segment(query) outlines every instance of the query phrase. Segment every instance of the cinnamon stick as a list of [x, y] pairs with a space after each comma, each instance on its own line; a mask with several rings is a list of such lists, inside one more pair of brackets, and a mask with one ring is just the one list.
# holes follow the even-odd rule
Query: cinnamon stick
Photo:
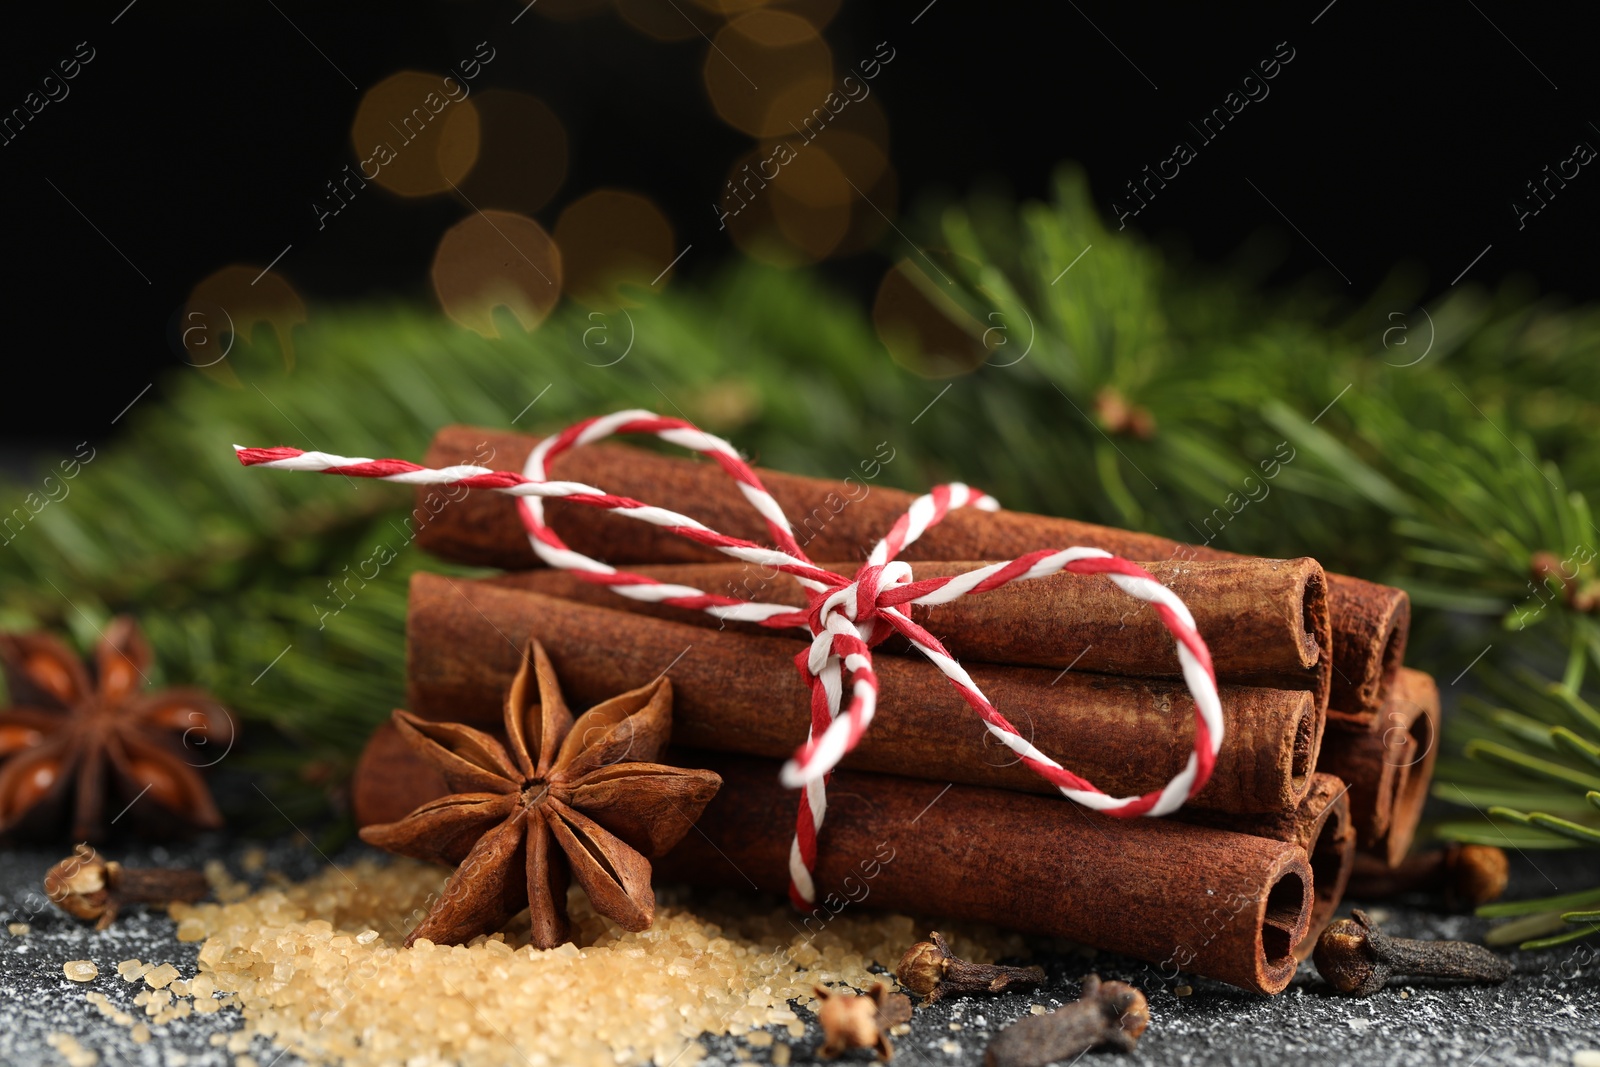
[[[731, 481], [712, 463], [675, 458], [615, 445], [591, 445], [568, 452], [551, 464], [552, 477], [583, 481], [611, 492], [678, 508], [726, 534], [766, 543], [764, 523]], [[1072, 520], [1005, 511], [992, 514], [960, 510], [950, 515], [902, 553], [907, 560], [1003, 560], [1044, 547], [1097, 546], [1132, 560], [1211, 560], [1241, 558], [1218, 549]], [[1352, 728], [1372, 728], [1402, 660], [1409, 622], [1409, 602], [1403, 591], [1330, 573], [1328, 591], [1333, 634], [1332, 706]], [[760, 470], [761, 479], [790, 518], [798, 540], [813, 559], [859, 560], [889, 529], [915, 496], [874, 482], [883, 464], [869, 457], [858, 474], [837, 482]], [[493, 493], [470, 493], [452, 503], [442, 490], [423, 487], [417, 499], [418, 542], [432, 554], [455, 561], [518, 570], [538, 566], [509, 497]], [[566, 541], [614, 564], [702, 562], [722, 559], [713, 551], [643, 523], [561, 500], [547, 504], [549, 523]], [[438, 432], [425, 457], [430, 467], [466, 462], [519, 472], [537, 437], [454, 425]]]
[[1381, 718], [1382, 728], [1376, 732], [1355, 733], [1331, 729], [1326, 734], [1317, 769], [1338, 776], [1350, 784], [1349, 798], [1359, 849], [1379, 856], [1392, 866], [1400, 864], [1414, 839], [1431, 780], [1440, 728], [1440, 699], [1434, 679], [1423, 672], [1402, 667]]
[[1409, 632], [1410, 612], [1409, 596], [1402, 590], [1352, 577], [1329, 574], [1328, 590], [1329, 608], [1334, 630], [1334, 665], [1328, 722], [1346, 730], [1358, 732], [1385, 729], [1383, 708], [1392, 695], [1402, 663]]
[[[1121, 592], [1107, 576], [1062, 574], [1007, 585], [936, 607], [913, 606], [912, 619], [931, 630], [958, 659], [1146, 677], [1182, 677], [1172, 638], [1152, 609]], [[1323, 570], [1314, 560], [1243, 560], [1147, 563], [1145, 569], [1184, 598], [1209, 645], [1218, 679], [1242, 685], [1309, 689], [1325, 707], [1332, 673], [1331, 643]], [[796, 633], [749, 624], [725, 624], [698, 610], [635, 601], [565, 570], [515, 572], [492, 580], [497, 585], [699, 625], [764, 635]], [[739, 599], [806, 606], [806, 590], [792, 577], [735, 563], [644, 565], [633, 569], [657, 579]], [[916, 579], [961, 575], [985, 565], [977, 562], [925, 562], [916, 566]], [[908, 642], [895, 636], [882, 646], [889, 651], [913, 653]], [[821, 563], [837, 573], [853, 574], [856, 564]]]
[[[1167, 980], [1183, 970], [1267, 994], [1283, 990], [1297, 969], [1293, 948], [1308, 930], [1313, 874], [1303, 851], [1295, 844], [1157, 819], [1116, 819], [1049, 797], [843, 770], [834, 775], [816, 875], [817, 907], [796, 921], [815, 932], [846, 907], [857, 905], [992, 923], [1046, 936], [1057, 936], [1150, 961]], [[795, 793], [780, 786], [777, 761], [695, 751], [672, 757], [717, 770], [724, 786], [679, 847], [655, 863], [655, 879], [776, 893], [786, 890]], [[444, 782], [416, 777], [403, 744], [387, 724], [377, 732], [359, 764], [353, 786], [356, 817], [363, 826], [443, 795]]]
[[[810, 720], [809, 693], [794, 665], [805, 641], [722, 632], [477, 582], [420, 573], [412, 578], [408, 628], [408, 709], [423, 717], [488, 725], [500, 720], [502, 695], [516, 670], [521, 643], [531, 635], [542, 642], [573, 702], [588, 703], [649, 682], [670, 670], [675, 692], [673, 737], [676, 744], [787, 759], [804, 740]], [[969, 671], [992, 702], [1037, 746], [1114, 796], [1158, 789], [1184, 766], [1193, 748], [1193, 701], [1181, 683], [975, 663]], [[874, 724], [846, 766], [1051, 794], [1056, 791], [993, 740], [957, 692], [930, 663], [882, 655], [874, 660], [882, 691]], [[1220, 686], [1226, 732], [1211, 780], [1190, 802], [1229, 811], [1265, 812], [1292, 809], [1306, 796], [1320, 741], [1322, 720], [1310, 692]]]
[[1186, 807], [1173, 816], [1182, 821], [1294, 843], [1307, 852], [1312, 875], [1313, 897], [1308, 932], [1295, 947], [1293, 956], [1301, 961], [1310, 957], [1320, 934], [1334, 916], [1342, 900], [1356, 862], [1356, 836], [1345, 782], [1332, 775], [1318, 772], [1306, 797], [1294, 811], [1262, 815], [1237, 815]]

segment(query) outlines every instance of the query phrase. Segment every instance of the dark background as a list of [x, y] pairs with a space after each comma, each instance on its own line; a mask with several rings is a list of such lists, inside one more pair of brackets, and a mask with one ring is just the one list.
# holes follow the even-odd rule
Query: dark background
[[[1181, 137], [1201, 153], [1131, 224], [1200, 263], [1227, 263], [1245, 250], [1274, 264], [1274, 284], [1315, 276], [1357, 301], [1400, 267], [1429, 295], [1441, 293], [1490, 245], [1459, 283], [1493, 286], [1509, 280], [1580, 300], [1595, 297], [1600, 168], [1591, 164], [1519, 232], [1511, 201], [1582, 139], [1600, 148], [1591, 35], [1577, 5], [1522, 6], [1485, 0], [1395, 6], [1362, 0], [1232, 6], [1069, 3], [1057, 9], [948, 0], [866, 5], [847, 1], [825, 30], [839, 73], [887, 40], [897, 52], [873, 87], [888, 116], [903, 219], [918, 203], [990, 185], [1026, 198], [1045, 195], [1058, 162], [1082, 162], [1102, 210]], [[117, 1], [11, 14], [0, 47], [0, 113], [12, 108], [84, 40], [97, 51], [62, 101], [48, 105], [0, 154], [5, 196], [0, 242], [7, 259], [7, 341], [14, 375], [36, 367], [66, 388], [13, 390], [0, 433], [11, 445], [48, 439], [66, 414], [111, 417], [177, 356], [169, 339], [171, 320], [198, 279], [232, 262], [263, 266], [292, 242], [278, 268], [310, 303], [395, 298], [431, 301], [426, 272], [440, 233], [470, 209], [446, 197], [406, 202], [374, 187], [321, 234], [310, 205], [328, 180], [353, 160], [349, 124], [363, 89], [400, 68], [443, 70], [489, 39], [498, 54], [474, 88], [519, 88], [544, 98], [566, 123], [571, 160], [565, 185], [537, 218], [549, 228], [563, 203], [602, 184], [648, 192], [695, 251], [678, 269], [691, 282], [738, 257], [709, 209], [733, 160], [752, 143], [713, 114], [700, 79], [709, 44], [699, 35], [667, 44], [641, 34], [608, 8], [558, 20], [557, 0], [543, 0], [520, 19], [520, 2], [369, 5], [250, 0], [219, 6]], [[1197, 120], [1285, 40], [1296, 57], [1214, 142], [1203, 147], [1186, 124]], [[866, 302], [890, 259], [870, 252], [821, 267]], [[654, 0], [664, 15], [692, 0]]]

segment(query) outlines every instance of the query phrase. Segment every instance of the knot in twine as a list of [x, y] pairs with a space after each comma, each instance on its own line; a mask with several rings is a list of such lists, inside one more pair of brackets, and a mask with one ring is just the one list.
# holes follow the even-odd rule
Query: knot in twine
[[[999, 742], [1072, 801], [1113, 816], [1164, 815], [1176, 810], [1209, 780], [1224, 732], [1211, 656], [1182, 600], [1141, 567], [1092, 546], [1041, 550], [955, 576], [915, 581], [911, 565], [895, 557], [953, 509], [1000, 510], [994, 498], [960, 483], [942, 484], [914, 501], [852, 578], [817, 567], [803, 551], [783, 510], [731, 444], [684, 421], [630, 409], [580, 422], [534, 446], [521, 474], [472, 465], [430, 469], [404, 460], [352, 458], [288, 448], [235, 448], [245, 466], [328, 473], [418, 485], [456, 485], [513, 495], [532, 548], [542, 561], [635, 600], [699, 610], [719, 619], [806, 629], [812, 642], [795, 660], [812, 695], [809, 736], [780, 772], [784, 785], [804, 790], [790, 852], [790, 897], [798, 907], [814, 905], [818, 836], [826, 814], [826, 782], [834, 767], [858, 744], [876, 714], [879, 686], [870, 650], [894, 633], [902, 635], [940, 670]], [[1184, 680], [1195, 701], [1195, 744], [1184, 768], [1160, 789], [1139, 796], [1111, 797], [1033, 746], [986, 698], [977, 684], [937, 638], [911, 619], [907, 605], [930, 606], [1064, 571], [1081, 575], [1104, 574], [1126, 594], [1150, 605], [1173, 637]], [[567, 450], [621, 433], [646, 434], [713, 458], [762, 517], [776, 548], [719, 533], [688, 516], [577, 482], [549, 480], [548, 463]], [[664, 529], [743, 561], [792, 575], [807, 592], [807, 608], [736, 599], [618, 569], [570, 548], [545, 522], [546, 497], [602, 508]]]

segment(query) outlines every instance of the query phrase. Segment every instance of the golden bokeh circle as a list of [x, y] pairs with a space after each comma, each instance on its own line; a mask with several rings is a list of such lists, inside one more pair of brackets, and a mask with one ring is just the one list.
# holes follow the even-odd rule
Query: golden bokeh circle
[[[738, 16], [717, 32], [703, 65], [703, 76], [708, 94], [719, 117], [741, 131], [757, 137], [788, 136], [833, 87], [832, 51], [811, 23], [795, 14], [767, 9], [757, 9]], [[771, 102], [779, 98], [790, 101], [786, 109], [775, 108]]]
[[437, 247], [430, 274], [436, 296], [447, 315], [459, 324], [486, 337], [500, 336], [493, 310], [504, 307], [526, 331], [535, 330], [561, 299], [562, 258], [556, 243], [535, 220], [517, 213], [492, 209], [471, 214], [445, 232]]
[[360, 99], [352, 125], [352, 142], [362, 177], [404, 197], [420, 197], [446, 192], [465, 178], [478, 159], [480, 133], [476, 106], [459, 80], [431, 73], [401, 70], [372, 86]]
[[814, 142], [813, 147], [826, 152], [849, 181], [854, 195], [849, 230], [832, 252], [833, 258], [852, 255], [874, 248], [889, 230], [898, 212], [898, 178], [880, 146], [864, 135], [837, 128], [831, 128]]
[[772, 142], [758, 147], [736, 161], [721, 195], [722, 220], [736, 245], [752, 258], [782, 267], [813, 263], [829, 255], [847, 233], [850, 226], [852, 191], [843, 171], [826, 152], [812, 145]]
[[[759, 8], [767, 8], [794, 14], [805, 19], [819, 29], [825, 28], [837, 13], [841, 5], [841, 0], [692, 0], [692, 6], [728, 18]], [[665, 6], [670, 0], [653, 0]]]
[[480, 130], [480, 145], [475, 166], [458, 184], [464, 204], [484, 209], [495, 208], [532, 214], [545, 206], [564, 183], [568, 169], [568, 140], [566, 130], [555, 112], [539, 98], [520, 92], [492, 89], [473, 94]]
[[672, 42], [708, 37], [722, 21], [703, 5], [672, 0], [615, 0], [615, 7], [620, 17], [635, 29], [659, 41]]
[[638, 304], [625, 291], [630, 288], [648, 288], [665, 285], [675, 253], [673, 227], [658, 207], [646, 196], [619, 189], [598, 189], [565, 206], [557, 222], [554, 235], [562, 253], [568, 295], [586, 307], [609, 311]]
[[308, 322], [305, 302], [283, 274], [254, 265], [236, 264], [219, 269], [198, 282], [191, 290], [175, 326], [175, 339], [186, 362], [217, 380], [234, 386], [240, 383], [227, 357], [241, 344], [251, 344], [258, 328], [264, 325], [270, 330], [283, 356], [285, 368], [292, 370], [295, 362], [293, 328]]
[[887, 270], [876, 295], [872, 313], [876, 333], [896, 364], [923, 377], [946, 378], [968, 374], [984, 364], [993, 354], [993, 331], [943, 292], [944, 278], [949, 273], [907, 257]]

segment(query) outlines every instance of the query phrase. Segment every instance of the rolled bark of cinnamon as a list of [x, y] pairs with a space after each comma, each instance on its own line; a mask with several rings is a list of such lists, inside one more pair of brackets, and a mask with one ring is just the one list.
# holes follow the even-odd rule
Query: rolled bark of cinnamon
[[1441, 724], [1439, 692], [1432, 677], [1423, 672], [1402, 667], [1381, 719], [1381, 728], [1375, 732], [1327, 731], [1317, 769], [1338, 776], [1350, 784], [1349, 797], [1359, 850], [1381, 856], [1391, 867], [1399, 864], [1409, 850], [1422, 814], [1435, 762]]
[[1296, 844], [1307, 853], [1312, 875], [1313, 898], [1307, 935], [1294, 947], [1295, 959], [1309, 958], [1321, 933], [1334, 916], [1342, 900], [1356, 862], [1356, 835], [1351, 816], [1346, 783], [1332, 775], [1318, 772], [1306, 797], [1294, 811], [1265, 815], [1238, 815], [1186, 807], [1173, 816], [1182, 821]]
[[1329, 574], [1328, 590], [1329, 608], [1334, 630], [1334, 668], [1328, 721], [1343, 730], [1355, 732], [1382, 730], [1385, 717], [1382, 713], [1386, 702], [1392, 697], [1402, 665], [1409, 632], [1410, 614], [1409, 596], [1402, 590], [1352, 577]]
[[[834, 776], [815, 876], [818, 907], [800, 922], [820, 925], [851, 904], [1001, 925], [1046, 936], [1058, 936], [1150, 961], [1169, 979], [1183, 970], [1270, 995], [1283, 990], [1296, 970], [1293, 948], [1308, 930], [1314, 873], [1296, 844], [1157, 819], [1116, 819], [1080, 809], [1061, 799], [843, 770]], [[655, 862], [655, 880], [781, 893], [786, 890], [796, 793], [780, 786], [777, 761], [681, 749], [669, 760], [715, 770], [724, 778], [719, 794], [676, 850]], [[363, 753], [352, 787], [358, 824], [392, 820], [445, 793], [443, 780], [413, 757], [391, 726], [383, 725]]]
[[[503, 697], [520, 661], [522, 642], [531, 636], [542, 642], [574, 704], [588, 704], [648, 683], [670, 669], [674, 690], [674, 744], [786, 759], [804, 742], [810, 720], [809, 694], [794, 663], [805, 641], [722, 632], [474, 581], [418, 573], [412, 580], [407, 630], [409, 711], [427, 718], [482, 724], [499, 722]], [[975, 663], [968, 670], [991, 701], [1034, 744], [1111, 795], [1139, 794], [1159, 788], [1186, 765], [1194, 743], [1193, 701], [1181, 683]], [[881, 690], [875, 722], [845, 766], [1040, 793], [1057, 792], [990, 736], [975, 714], [934, 665], [893, 655], [874, 659]], [[1230, 811], [1271, 812], [1296, 808], [1310, 787], [1323, 724], [1310, 692], [1219, 686], [1226, 733], [1210, 781], [1189, 803]]]
[[[927, 532], [901, 555], [908, 560], [1004, 560], [1042, 548], [1084, 545], [1105, 549], [1130, 560], [1214, 560], [1243, 558], [1214, 548], [1072, 520], [1005, 511], [993, 514], [960, 510]], [[1409, 622], [1409, 600], [1401, 590], [1330, 573], [1327, 577], [1333, 641], [1331, 706], [1352, 729], [1372, 728], [1402, 660]], [[680, 508], [722, 533], [766, 543], [764, 522], [716, 465], [611, 445], [590, 445], [562, 454], [551, 464], [552, 477], [587, 482], [611, 492]], [[797, 539], [813, 559], [860, 559], [914, 500], [913, 494], [873, 484], [857, 475], [836, 482], [762, 470], [759, 476], [793, 523]], [[452, 502], [441, 489], [423, 487], [418, 491], [417, 543], [442, 559], [514, 570], [539, 567], [509, 497], [494, 493], [470, 493]], [[547, 502], [549, 524], [566, 541], [616, 565], [683, 563], [726, 559], [708, 549], [649, 525], [560, 500]], [[454, 425], [438, 431], [425, 459], [433, 467], [469, 461], [496, 469], [520, 471], [537, 437]]]
[[[930, 630], [957, 659], [1145, 677], [1182, 677], [1172, 638], [1152, 609], [1119, 590], [1107, 576], [1064, 573], [1005, 586], [934, 607], [912, 606], [912, 618]], [[1243, 685], [1310, 690], [1325, 708], [1333, 669], [1323, 569], [1313, 560], [1242, 560], [1146, 563], [1142, 566], [1184, 599], [1210, 649], [1218, 680]], [[635, 601], [565, 570], [533, 570], [490, 579], [494, 584], [696, 625], [764, 635], [797, 633], [749, 624], [725, 624], [699, 610]], [[735, 563], [644, 565], [634, 569], [657, 580], [730, 597], [805, 607], [807, 593], [796, 579]], [[925, 562], [916, 567], [916, 579], [956, 576], [985, 566], [978, 562]], [[907, 641], [894, 636], [882, 646], [892, 652], [915, 653]], [[820, 563], [836, 573], [854, 573], [855, 564]]]

